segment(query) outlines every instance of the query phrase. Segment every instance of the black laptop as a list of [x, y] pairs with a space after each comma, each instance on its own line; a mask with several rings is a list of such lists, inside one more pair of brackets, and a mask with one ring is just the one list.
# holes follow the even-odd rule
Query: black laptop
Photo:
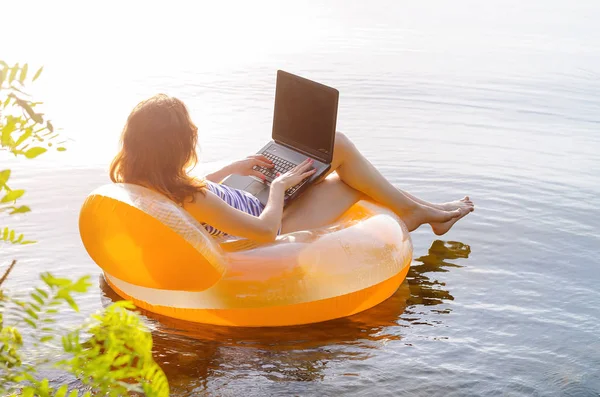
[[270, 184], [276, 177], [277, 172], [284, 173], [301, 163], [308, 157], [314, 160], [313, 167], [318, 170], [310, 177], [286, 191], [285, 198], [286, 205], [301, 194], [309, 185], [323, 176], [331, 167], [336, 127], [339, 92], [335, 89], [307, 79], [279, 70], [277, 76], [272, 136], [272, 140], [258, 152], [273, 161], [275, 168], [254, 167], [265, 175], [265, 182], [254, 176], [231, 175], [222, 182], [225, 185], [249, 192], [266, 205], [269, 195]]

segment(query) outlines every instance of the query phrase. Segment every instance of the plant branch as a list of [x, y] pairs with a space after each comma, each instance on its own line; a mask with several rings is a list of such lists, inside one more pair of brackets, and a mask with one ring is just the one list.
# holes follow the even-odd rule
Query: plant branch
[[0, 279], [0, 285], [1, 287], [4, 281], [5, 281], [12, 270], [16, 263], [16, 260], [13, 260], [9, 267], [7, 269], [4, 274]]

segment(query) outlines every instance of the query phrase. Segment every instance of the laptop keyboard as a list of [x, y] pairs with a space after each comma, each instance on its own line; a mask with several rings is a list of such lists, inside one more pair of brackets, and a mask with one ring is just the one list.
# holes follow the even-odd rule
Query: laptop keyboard
[[[252, 168], [264, 174], [268, 178], [267, 181], [270, 182], [277, 177], [277, 172], [283, 174], [287, 172], [296, 167], [296, 164], [290, 162], [269, 152], [260, 153], [273, 162], [274, 166], [273, 168], [267, 168], [260, 166], [255, 166]], [[290, 196], [308, 180], [304, 180], [298, 184], [286, 190], [285, 195]]]

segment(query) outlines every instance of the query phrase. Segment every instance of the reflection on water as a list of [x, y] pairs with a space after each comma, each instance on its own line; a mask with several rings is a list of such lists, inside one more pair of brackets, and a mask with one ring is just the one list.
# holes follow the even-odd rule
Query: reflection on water
[[449, 268], [460, 268], [461, 266], [447, 261], [460, 258], [468, 258], [471, 251], [469, 246], [459, 242], [453, 241], [446, 242], [439, 240], [434, 241], [429, 249], [428, 254], [415, 259], [414, 262], [421, 262], [418, 265], [413, 263], [408, 273], [407, 278], [410, 288], [411, 296], [407, 303], [410, 306], [418, 304], [428, 306], [440, 304], [445, 300], [454, 300], [453, 296], [443, 288], [446, 284], [436, 280], [432, 280], [424, 274], [435, 272], [447, 272]]
[[[397, 320], [404, 311], [410, 292], [407, 283], [403, 283], [396, 293], [389, 299], [372, 309], [354, 316], [313, 325], [265, 328], [234, 328], [199, 324], [170, 318], [143, 311], [144, 315], [151, 319], [155, 356], [175, 389], [201, 386], [209, 377], [240, 376], [250, 372], [261, 375], [273, 381], [312, 381], [321, 379], [328, 362], [339, 360], [362, 360], [368, 358], [371, 350], [392, 340], [401, 340]], [[103, 281], [102, 288], [109, 299], [120, 299]]]
[[[462, 267], [448, 261], [469, 256], [470, 247], [458, 242], [445, 242], [438, 240], [432, 244], [427, 255], [417, 258], [410, 270], [406, 280], [391, 298], [371, 309], [353, 316], [317, 324], [288, 327], [256, 328], [233, 328], [200, 324], [179, 320], [142, 311], [149, 320], [154, 340], [155, 357], [169, 378], [174, 395], [191, 395], [210, 389], [209, 383], [219, 379], [239, 379], [261, 376], [272, 382], [311, 382], [323, 380], [329, 364], [346, 360], [361, 361], [373, 356], [374, 350], [382, 348], [392, 341], [401, 342], [404, 328], [420, 323], [421, 319], [406, 308], [418, 305], [437, 305], [453, 298], [444, 284], [430, 279], [427, 273], [445, 271], [452, 267]], [[101, 287], [105, 295], [104, 304], [120, 299], [101, 278]], [[358, 376], [358, 373], [345, 373], [344, 376]], [[410, 320], [403, 317], [410, 313]]]

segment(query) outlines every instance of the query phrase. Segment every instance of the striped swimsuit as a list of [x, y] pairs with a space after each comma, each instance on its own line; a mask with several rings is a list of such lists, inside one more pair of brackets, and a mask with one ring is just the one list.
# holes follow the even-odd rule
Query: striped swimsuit
[[[250, 194], [250, 193], [223, 185], [211, 182], [207, 180], [206, 185], [209, 190], [231, 206], [237, 209], [257, 217], [261, 214], [264, 209], [263, 204], [255, 197]], [[211, 236], [218, 237], [227, 236], [227, 234], [217, 229], [210, 225], [203, 223], [203, 225]]]

